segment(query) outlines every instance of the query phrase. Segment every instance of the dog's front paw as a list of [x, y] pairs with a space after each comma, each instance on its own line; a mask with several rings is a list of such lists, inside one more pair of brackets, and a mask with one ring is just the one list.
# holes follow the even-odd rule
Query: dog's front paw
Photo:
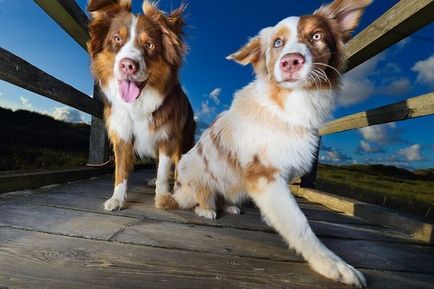
[[121, 200], [113, 197], [109, 199], [104, 203], [104, 209], [107, 211], [112, 211], [124, 209], [126, 206], [126, 200], [124, 199]]
[[241, 212], [241, 211], [238, 206], [232, 205], [225, 205], [224, 210], [224, 212], [235, 215], [239, 215]]
[[195, 209], [195, 213], [200, 216], [211, 220], [215, 220], [216, 218], [216, 212], [214, 210], [208, 209], [204, 209], [197, 206]]
[[352, 285], [358, 288], [366, 287], [367, 283], [365, 278], [363, 274], [350, 265], [339, 259], [334, 258], [329, 256], [325, 256], [311, 263], [312, 268], [316, 271], [324, 276], [333, 280], [337, 282], [340, 282], [348, 285]]

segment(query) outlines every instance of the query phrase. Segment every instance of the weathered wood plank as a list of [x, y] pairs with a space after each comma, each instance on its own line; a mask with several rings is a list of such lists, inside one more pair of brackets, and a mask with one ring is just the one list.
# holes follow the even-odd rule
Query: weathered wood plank
[[[317, 274], [310, 272], [308, 266], [295, 263], [282, 264], [263, 260], [219, 256], [142, 247], [104, 242], [84, 240], [27, 232], [23, 232], [7, 229], [0, 229], [0, 264], [9, 264], [0, 271], [6, 286], [21, 284], [25, 284], [28, 279], [33, 286], [25, 285], [27, 289], [39, 284], [52, 284], [51, 288], [62, 288], [64, 284], [83, 288], [96, 285], [108, 288], [262, 288], [314, 288], [320, 284], [324, 288], [345, 288], [322, 278]], [[54, 267], [57, 273], [53, 274]]]
[[[346, 54], [348, 61], [347, 70], [350, 70], [408, 36], [423, 27], [434, 21], [434, 0], [401, 0], [352, 39], [348, 44], [346, 48]], [[375, 9], [375, 3], [370, 7]]]
[[34, 66], [17, 56], [0, 47], [0, 70], [0, 79], [51, 99], [72, 107], [100, 118], [102, 117], [102, 107], [90, 97], [80, 91]]
[[425, 243], [432, 244], [434, 243], [434, 225], [417, 220], [379, 206], [370, 204], [355, 200], [315, 190], [302, 188], [296, 192], [296, 194], [312, 201], [321, 203], [331, 208], [342, 211], [370, 222], [374, 222], [384, 226], [390, 227], [410, 235], [412, 237]]
[[[275, 232], [263, 222], [257, 209], [245, 207], [242, 215], [238, 216], [223, 214], [215, 221], [208, 221], [195, 215], [192, 211], [169, 211], [159, 210], [154, 207], [152, 196], [147, 195], [144, 199], [137, 194], [138, 201], [132, 200], [127, 209], [113, 213], [103, 211], [102, 205], [105, 198], [99, 198], [92, 196], [92, 188], [87, 188], [87, 194], [78, 194], [69, 190], [58, 190], [65, 186], [55, 186], [57, 187], [46, 189], [41, 189], [33, 192], [29, 191], [20, 192], [9, 194], [5, 194], [0, 197], [0, 204], [18, 206], [45, 206], [70, 210], [81, 212], [86, 212], [109, 216], [113, 215], [126, 217], [138, 220], [146, 219], [151, 220], [216, 227], [221, 227], [264, 232]], [[374, 241], [394, 242], [405, 243], [416, 243], [403, 234], [376, 226], [361, 225], [352, 223], [351, 217], [345, 216], [346, 223], [337, 223], [317, 221], [309, 215], [310, 210], [304, 210], [307, 214], [313, 229], [319, 236], [326, 237], [369, 240]], [[318, 219], [324, 219], [320, 211], [314, 211]], [[74, 186], [81, 182], [76, 182], [67, 186]]]
[[[114, 214], [129, 216], [143, 216], [151, 217], [151, 212], [159, 212], [159, 210], [154, 211], [154, 193], [143, 194], [142, 188], [136, 189], [130, 185], [128, 195], [128, 209], [114, 212]], [[100, 199], [94, 203], [99, 207], [92, 206], [91, 210], [100, 210], [100, 205], [113, 194], [113, 186], [82, 186], [81, 183], [68, 184], [67, 186], [59, 186], [54, 188], [48, 189], [55, 194], [70, 194], [72, 197], [77, 196], [90, 196]], [[220, 213], [219, 218], [215, 221], [209, 221], [194, 214], [190, 211], [180, 210], [171, 211], [172, 214], [191, 222], [202, 224], [215, 224], [223, 226], [230, 225], [237, 226], [241, 226], [245, 228], [257, 228], [256, 221], [249, 222], [244, 218], [248, 218], [246, 214], [234, 218], [225, 214]], [[326, 210], [322, 211], [307, 208], [303, 210], [306, 216], [311, 220], [326, 221], [347, 224], [368, 224], [368, 223], [353, 217], [336, 212]], [[78, 208], [69, 206], [72, 205], [81, 206], [73, 201], [67, 207], [70, 208]], [[259, 219], [259, 215], [257, 212], [254, 216]], [[61, 206], [65, 206], [69, 203], [65, 203]]]
[[[219, 228], [203, 226], [188, 225], [144, 220], [138, 225], [128, 226], [112, 240], [142, 245], [210, 253], [221, 255], [230, 255], [246, 257], [264, 258], [277, 261], [289, 261], [304, 262], [294, 251], [289, 251], [286, 244], [282, 240], [280, 236], [274, 233], [241, 230], [229, 228]], [[434, 273], [434, 247], [424, 246], [355, 240], [351, 240], [328, 238], [322, 238], [323, 242], [346, 261], [359, 268], [394, 271]]]
[[20, 190], [36, 188], [48, 185], [63, 183], [83, 179], [99, 176], [108, 173], [109, 170], [102, 168], [92, 168], [85, 167], [81, 168], [56, 170], [40, 171], [30, 171], [22, 172], [18, 171], [14, 172], [0, 174], [0, 194], [2, 193]]
[[89, 38], [88, 27], [87, 29], [88, 18], [76, 3], [75, 1], [65, 0], [34, 0], [43, 10], [65, 30], [82, 48], [86, 50], [86, 43]]
[[326, 135], [364, 127], [409, 119], [434, 114], [434, 92], [415, 97], [389, 105], [343, 117], [332, 121], [319, 131], [321, 135]]
[[[91, 127], [89, 145], [89, 164], [94, 165], [102, 164], [108, 160], [110, 152], [109, 151], [109, 143], [106, 131], [105, 123], [103, 119], [93, 116], [92, 115], [91, 123]], [[104, 96], [97, 83], [95, 83], [93, 97], [94, 101], [99, 103], [99, 106], [103, 107], [103, 100]]]
[[[187, 252], [100, 241], [88, 240], [30, 232], [26, 232], [0, 227], [0, 264], [8, 264], [0, 269], [1, 285], [10, 287], [29, 288], [86, 288], [90, 286], [94, 288], [168, 288], [187, 289], [206, 288], [285, 288], [328, 289], [349, 288], [346, 286], [332, 282], [315, 273], [304, 263], [281, 262], [252, 258], [244, 258], [201, 253]], [[370, 270], [362, 270], [368, 279], [369, 288], [396, 289], [421, 288], [433, 288], [434, 280], [433, 275], [396, 272], [381, 272]]]
[[83, 238], [92, 238], [108, 240], [118, 231], [123, 228], [128, 224], [136, 221], [129, 218], [118, 216], [111, 216], [92, 213], [38, 206], [11, 205], [3, 204], [0, 207], [0, 226], [8, 226], [28, 230], [33, 230], [47, 232], [54, 234], [82, 237]]

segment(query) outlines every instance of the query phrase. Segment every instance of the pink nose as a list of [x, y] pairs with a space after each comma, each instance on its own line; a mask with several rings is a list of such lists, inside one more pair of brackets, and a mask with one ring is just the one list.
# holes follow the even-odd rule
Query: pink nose
[[123, 75], [124, 74], [126, 76], [132, 75], [136, 73], [137, 71], [138, 64], [134, 61], [133, 60], [128, 58], [125, 58], [120, 61], [120, 69]]
[[304, 56], [299, 53], [289, 53], [282, 57], [280, 61], [280, 67], [282, 71], [292, 74], [300, 70], [303, 66], [305, 62], [305, 60]]

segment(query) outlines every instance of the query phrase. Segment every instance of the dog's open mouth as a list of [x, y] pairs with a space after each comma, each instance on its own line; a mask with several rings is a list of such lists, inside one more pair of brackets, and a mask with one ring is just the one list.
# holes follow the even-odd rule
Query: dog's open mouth
[[132, 103], [137, 99], [141, 92], [141, 91], [145, 85], [145, 82], [138, 82], [125, 79], [127, 80], [120, 80], [118, 81], [121, 98], [127, 103]]

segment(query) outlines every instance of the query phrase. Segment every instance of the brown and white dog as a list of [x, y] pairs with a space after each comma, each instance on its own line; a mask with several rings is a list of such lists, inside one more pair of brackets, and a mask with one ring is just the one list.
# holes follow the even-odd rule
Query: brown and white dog
[[[289, 245], [303, 256], [314, 270], [331, 279], [359, 287], [367, 285], [363, 275], [324, 246], [311, 229], [307, 220], [289, 191], [288, 181], [307, 172], [311, 166], [318, 141], [318, 130], [328, 118], [333, 107], [334, 93], [340, 85], [340, 74], [344, 69], [344, 43], [348, 41], [364, 10], [371, 0], [338, 0], [317, 10], [313, 15], [286, 18], [273, 27], [265, 28], [238, 51], [227, 58], [244, 65], [252, 64], [257, 76], [254, 81], [236, 93], [234, 100], [229, 110], [222, 113], [202, 135], [195, 147], [181, 158], [178, 168], [178, 176], [173, 197], [180, 208], [194, 208], [198, 215], [212, 219], [216, 217], [216, 198], [221, 195], [231, 205], [225, 205], [225, 211], [235, 214], [241, 212], [234, 204], [246, 197], [251, 197], [260, 209], [265, 221], [272, 226], [282, 235]], [[173, 202], [164, 207], [173, 208]]]
[[92, 71], [106, 97], [104, 113], [105, 122], [115, 155], [115, 186], [113, 196], [103, 204], [105, 209], [110, 211], [125, 208], [127, 196], [127, 176], [133, 165], [135, 155], [158, 158], [158, 166], [156, 186], [156, 207], [169, 195], [169, 179], [172, 165], [177, 163], [182, 153], [187, 152], [194, 144], [194, 135], [195, 127], [192, 108], [178, 80], [178, 73], [186, 48], [182, 38], [184, 22], [182, 18], [184, 5], [167, 15], [158, 9], [155, 4], [147, 1], [143, 2], [143, 15], [131, 14], [131, 0], [90, 0], [87, 8], [92, 18], [89, 26], [90, 38], [88, 46], [92, 64]]

